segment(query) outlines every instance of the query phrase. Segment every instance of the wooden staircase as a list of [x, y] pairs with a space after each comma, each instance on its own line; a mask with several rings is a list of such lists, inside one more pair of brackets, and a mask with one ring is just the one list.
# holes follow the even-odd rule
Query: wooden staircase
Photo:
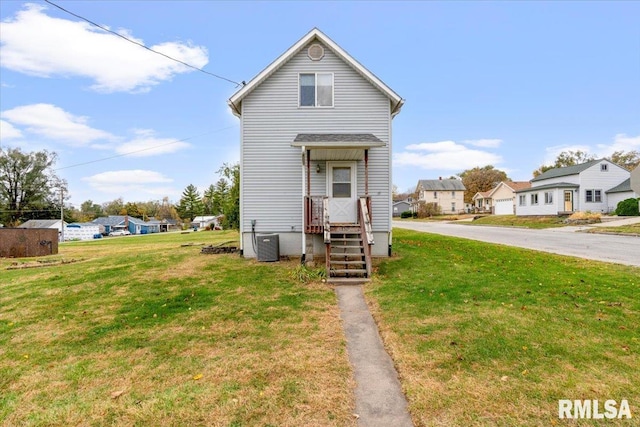
[[358, 215], [359, 223], [349, 224], [330, 224], [328, 209], [328, 203], [325, 198], [323, 222], [326, 264], [328, 281], [334, 283], [348, 283], [359, 284], [369, 281], [372, 273], [371, 246], [374, 244], [367, 198], [361, 198], [358, 203]]
[[328, 245], [328, 258], [327, 262], [329, 282], [333, 279], [363, 279], [367, 278], [367, 266], [365, 249], [361, 232], [361, 228], [359, 224], [336, 224], [331, 226], [330, 233], [330, 242]]

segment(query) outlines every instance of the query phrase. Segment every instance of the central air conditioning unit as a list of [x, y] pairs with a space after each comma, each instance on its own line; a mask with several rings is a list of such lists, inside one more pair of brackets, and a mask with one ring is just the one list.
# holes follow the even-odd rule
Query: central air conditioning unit
[[257, 260], [264, 262], [272, 262], [279, 261], [279, 234], [260, 234], [256, 236], [256, 244]]

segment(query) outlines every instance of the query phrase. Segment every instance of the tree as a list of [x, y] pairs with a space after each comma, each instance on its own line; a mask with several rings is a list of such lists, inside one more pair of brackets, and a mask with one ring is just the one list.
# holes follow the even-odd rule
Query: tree
[[16, 225], [28, 219], [59, 217], [61, 203], [60, 196], [61, 191], [66, 194], [66, 182], [57, 177], [52, 169], [58, 156], [45, 150], [36, 152], [26, 153], [17, 148], [13, 149], [10, 148], [6, 150], [0, 149], [0, 222], [10, 226]]
[[640, 164], [640, 152], [634, 150], [625, 153], [624, 151], [617, 151], [611, 154], [611, 155], [608, 159], [614, 163], [625, 168], [630, 171]]
[[156, 215], [158, 219], [163, 220], [168, 220], [170, 219], [179, 221], [180, 217], [174, 205], [169, 202], [169, 198], [165, 196], [162, 201], [162, 204], [158, 208]]
[[465, 191], [464, 198], [465, 203], [471, 203], [473, 197], [476, 193], [490, 190], [495, 187], [498, 183], [508, 180], [507, 174], [503, 171], [496, 169], [492, 165], [488, 165], [482, 168], [478, 167], [461, 172], [459, 175], [466, 189]]
[[103, 212], [107, 215], [120, 215], [124, 208], [124, 203], [122, 198], [119, 198], [112, 201], [103, 203], [102, 208], [103, 208]]
[[82, 222], [91, 221], [96, 218], [103, 215], [102, 206], [94, 203], [92, 200], [87, 200], [81, 204], [79, 221]]
[[124, 214], [132, 217], [137, 218], [143, 219], [144, 212], [140, 210], [136, 202], [128, 202], [123, 206]]
[[537, 169], [533, 172], [533, 176], [536, 177], [545, 172], [551, 169], [572, 166], [588, 162], [596, 159], [596, 157], [580, 150], [574, 151], [569, 150], [561, 152], [557, 157], [553, 165], [542, 165]]
[[190, 222], [197, 216], [202, 215], [204, 208], [201, 198], [197, 189], [193, 184], [189, 184], [183, 192], [177, 210], [180, 215], [184, 220], [188, 218]]
[[[239, 229], [240, 211], [240, 203], [239, 199], [240, 191], [240, 169], [239, 164], [233, 164], [233, 166], [225, 162], [218, 172], [226, 181], [228, 185], [228, 189], [222, 203], [222, 214], [224, 215], [223, 226], [225, 228]], [[222, 186], [219, 180], [218, 183]]]

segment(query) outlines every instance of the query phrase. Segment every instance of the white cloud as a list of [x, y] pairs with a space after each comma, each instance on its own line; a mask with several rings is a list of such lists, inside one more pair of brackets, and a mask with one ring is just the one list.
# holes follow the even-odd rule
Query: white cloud
[[20, 138], [23, 136], [21, 131], [13, 126], [12, 124], [4, 120], [0, 120], [0, 139], [4, 140]]
[[8, 120], [13, 125], [24, 127], [26, 131], [48, 138], [62, 141], [72, 146], [82, 146], [97, 140], [114, 140], [115, 136], [107, 132], [90, 127], [87, 123], [88, 119], [85, 117], [73, 115], [54, 105], [48, 104], [33, 104], [13, 108], [2, 112], [2, 118]]
[[499, 139], [478, 139], [476, 140], [464, 140], [463, 143], [465, 144], [486, 148], [495, 148], [499, 147], [503, 140]]
[[115, 148], [118, 154], [127, 154], [132, 157], [143, 157], [171, 153], [192, 146], [186, 142], [168, 138], [158, 138], [154, 136], [154, 131], [146, 129], [139, 129], [134, 131], [137, 136], [133, 139], [121, 144]]
[[[43, 12], [47, 8], [34, 4], [27, 4], [24, 9], [16, 13], [15, 17], [7, 19], [0, 24], [2, 36], [0, 51], [2, 58], [2, 66], [15, 71], [42, 77], [63, 76], [77, 76], [89, 78], [94, 81], [92, 89], [104, 92], [126, 91], [131, 92], [146, 91], [163, 81], [169, 80], [179, 73], [192, 72], [192, 69], [83, 22], [50, 17]], [[177, 42], [165, 42], [148, 47], [155, 50], [202, 69], [208, 62], [208, 54], [205, 47]], [[120, 29], [119, 33], [133, 39], [129, 31]], [[134, 39], [143, 45], [143, 39]]]
[[447, 140], [431, 143], [410, 144], [406, 148], [407, 151], [393, 154], [393, 164], [400, 166], [416, 166], [425, 169], [448, 170], [458, 172], [478, 166], [495, 165], [502, 162], [502, 157], [496, 154], [484, 151], [469, 148], [454, 141]]
[[633, 151], [640, 151], [640, 135], [636, 136], [628, 136], [625, 134], [616, 134], [613, 141], [610, 145], [602, 144], [597, 145], [598, 149], [599, 149], [603, 156], [607, 156], [611, 155], [614, 151], [622, 151], [626, 152]]
[[109, 171], [82, 178], [91, 187], [95, 190], [106, 193], [119, 195], [144, 193], [148, 194], [159, 195], [173, 194], [176, 190], [165, 185], [174, 181], [158, 172], [147, 170], [120, 170], [118, 171]]

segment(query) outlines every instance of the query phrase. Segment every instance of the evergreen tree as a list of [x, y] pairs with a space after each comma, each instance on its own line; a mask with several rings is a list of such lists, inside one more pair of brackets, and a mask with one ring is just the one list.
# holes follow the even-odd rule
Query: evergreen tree
[[197, 216], [202, 215], [204, 211], [204, 205], [197, 189], [193, 184], [189, 184], [183, 192], [177, 208], [178, 213], [180, 214], [181, 218], [191, 221]]

